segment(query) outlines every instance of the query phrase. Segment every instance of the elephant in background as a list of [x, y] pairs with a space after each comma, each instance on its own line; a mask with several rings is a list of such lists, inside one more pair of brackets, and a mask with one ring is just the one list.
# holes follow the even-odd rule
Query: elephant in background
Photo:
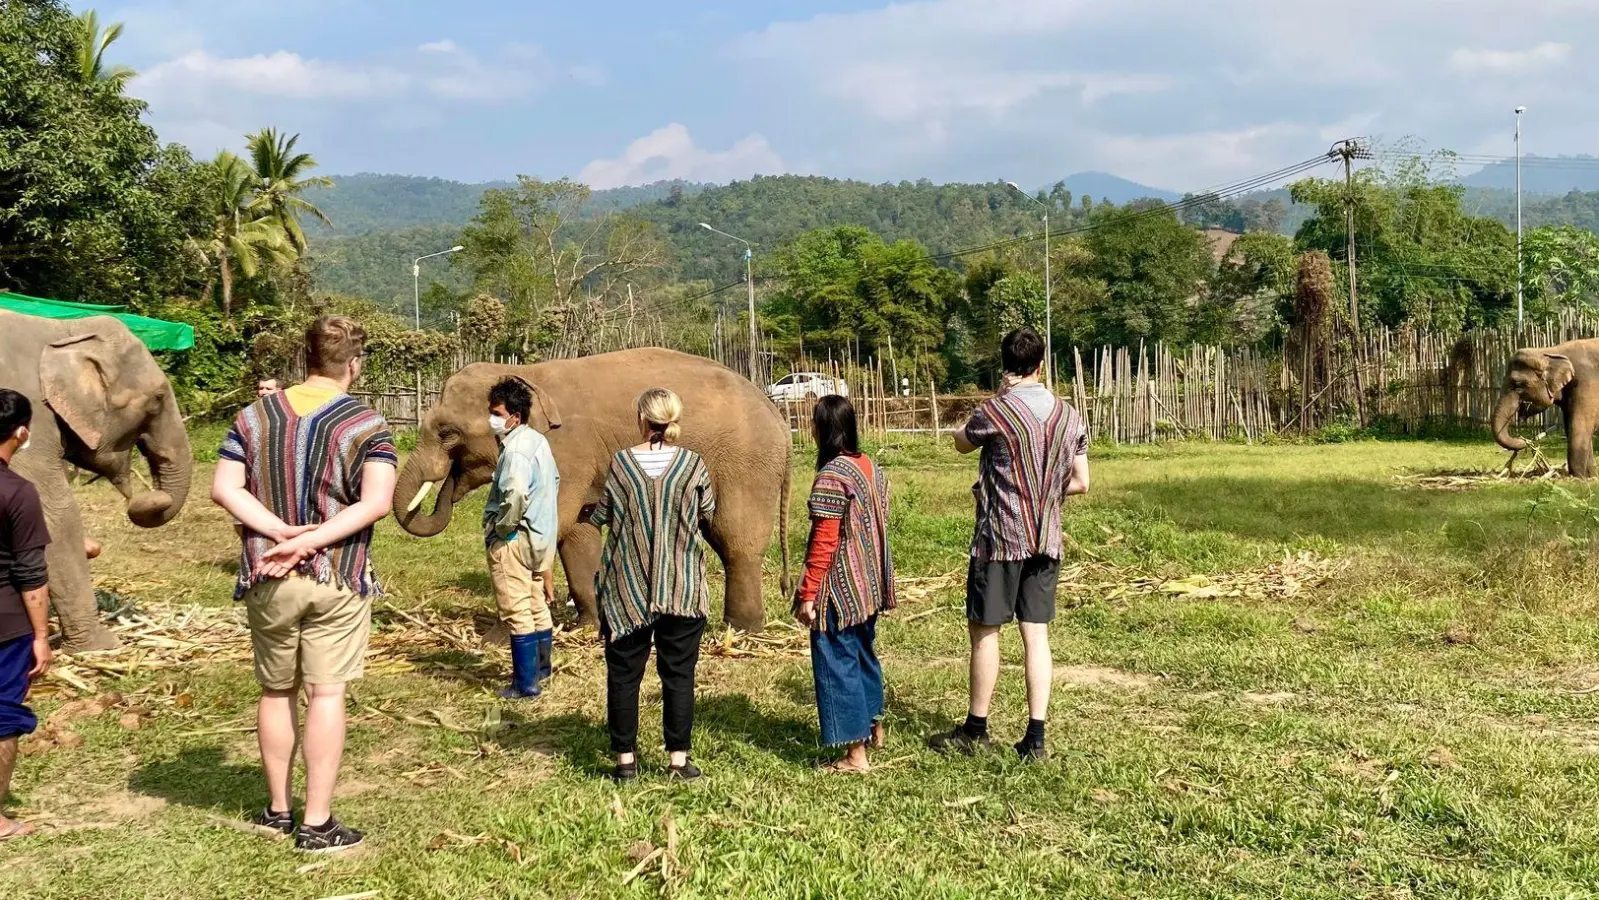
[[[702, 455], [711, 474], [717, 500], [716, 516], [706, 538], [727, 569], [724, 617], [737, 628], [754, 631], [764, 627], [762, 564], [775, 525], [789, 504], [791, 448], [789, 426], [764, 393], [747, 379], [708, 359], [661, 349], [638, 349], [526, 366], [471, 364], [447, 379], [439, 402], [424, 416], [416, 447], [398, 477], [393, 510], [399, 524], [414, 536], [431, 537], [448, 527], [455, 504], [492, 480], [500, 449], [488, 425], [487, 396], [494, 383], [507, 376], [521, 377], [534, 391], [531, 426], [546, 435], [560, 471], [558, 548], [581, 626], [596, 625], [595, 576], [599, 568], [602, 545], [601, 530], [581, 520], [581, 510], [599, 501], [613, 455], [640, 442], [635, 400], [650, 387], [668, 387], [684, 400], [681, 445]], [[428, 513], [423, 501], [437, 487], [436, 506]], [[783, 558], [784, 591], [789, 590], [786, 546]]]
[[1593, 435], [1599, 424], [1599, 339], [1582, 339], [1547, 348], [1526, 348], [1518, 350], [1509, 363], [1504, 391], [1496, 405], [1492, 420], [1493, 432], [1498, 445], [1513, 451], [1524, 449], [1529, 442], [1509, 435], [1509, 427], [1515, 418], [1526, 418], [1558, 406], [1562, 412], [1568, 447], [1567, 466], [1571, 476], [1587, 479], [1594, 476]]
[[[134, 524], [151, 529], [169, 522], [179, 513], [189, 495], [194, 460], [183, 420], [170, 384], [151, 353], [121, 322], [109, 317], [53, 320], [0, 311], [0, 385], [19, 391], [34, 403], [30, 447], [13, 457], [12, 469], [36, 485], [52, 539], [47, 554], [50, 596], [60, 620], [63, 649], [70, 652], [114, 648], [119, 642], [99, 621], [88, 560], [100, 548], [86, 537], [67, 474], [68, 463], [103, 476], [128, 499], [127, 515]], [[144, 454], [151, 472], [153, 489], [135, 493], [131, 481], [133, 448]]]

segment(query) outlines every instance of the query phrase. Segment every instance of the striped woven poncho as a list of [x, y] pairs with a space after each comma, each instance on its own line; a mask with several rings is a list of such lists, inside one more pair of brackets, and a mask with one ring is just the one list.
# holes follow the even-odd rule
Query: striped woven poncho
[[660, 616], [707, 617], [709, 607], [701, 529], [711, 521], [716, 507], [711, 478], [699, 454], [678, 447], [675, 456], [660, 475], [651, 478], [630, 450], [621, 451], [613, 459], [601, 499], [588, 520], [593, 526], [608, 527], [596, 582], [598, 606], [613, 640], [653, 623]]
[[1056, 397], [1051, 413], [1041, 419], [1012, 392], [988, 400], [974, 412], [966, 427], [967, 440], [982, 448], [978, 482], [974, 485], [977, 513], [971, 556], [981, 561], [1022, 561], [1038, 555], [1060, 560], [1063, 548], [1061, 511], [1075, 456], [1087, 452], [1088, 433], [1076, 409]]
[[[265, 397], [240, 412], [219, 451], [220, 457], [246, 465], [246, 488], [271, 512], [290, 525], [322, 523], [360, 500], [362, 467], [369, 461], [397, 465], [397, 452], [383, 416], [344, 394], [302, 417], [295, 413], [284, 392]], [[300, 568], [300, 573], [361, 594], [381, 594], [381, 588], [369, 564], [370, 527], [312, 555]], [[264, 553], [274, 545], [270, 539], [246, 529], [235, 598], [241, 597], [259, 579], [253, 578]]]
[[815, 479], [807, 508], [812, 519], [840, 519], [839, 548], [817, 594], [815, 628], [825, 629], [830, 608], [836, 616], [838, 628], [843, 629], [864, 623], [879, 613], [896, 607], [894, 576], [888, 532], [889, 494], [887, 478], [881, 467], [861, 463], [843, 454], [826, 463]]

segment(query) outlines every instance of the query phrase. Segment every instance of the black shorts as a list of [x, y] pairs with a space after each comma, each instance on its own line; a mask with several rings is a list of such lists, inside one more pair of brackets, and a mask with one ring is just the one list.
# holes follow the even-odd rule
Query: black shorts
[[1056, 594], [1061, 562], [1046, 556], [1036, 556], [1024, 561], [971, 561], [968, 574], [966, 610], [969, 622], [990, 626], [1000, 626], [1015, 620], [1025, 623], [1047, 624], [1053, 621], [1056, 613]]

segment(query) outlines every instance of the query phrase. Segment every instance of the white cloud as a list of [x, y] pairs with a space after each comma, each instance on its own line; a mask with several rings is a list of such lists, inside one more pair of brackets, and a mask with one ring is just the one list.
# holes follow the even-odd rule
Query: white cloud
[[364, 66], [304, 59], [297, 54], [285, 51], [239, 58], [221, 58], [202, 51], [193, 51], [170, 61], [161, 63], [140, 74], [133, 82], [134, 93], [153, 101], [175, 97], [197, 98], [217, 91], [305, 99], [359, 100], [397, 96], [406, 89], [409, 79], [404, 73], [384, 66]]
[[618, 158], [594, 160], [582, 169], [577, 180], [599, 189], [677, 179], [696, 181], [724, 182], [760, 174], [781, 174], [787, 170], [781, 158], [761, 135], [753, 134], [739, 140], [725, 151], [709, 151], [697, 146], [685, 125], [673, 123], [631, 142]]
[[[1336, 8], [1262, 0], [883, 0], [880, 8], [774, 23], [733, 41], [728, 52], [749, 95], [783, 114], [761, 123], [762, 132], [794, 154], [819, 155], [830, 173], [867, 178], [985, 179], [997, 171], [1043, 182], [1083, 169], [1101, 169], [1176, 188], [1234, 180], [1317, 155], [1334, 139], [1359, 135], [1420, 136], [1434, 146], [1465, 146], [1502, 125], [1501, 107], [1535, 100], [1551, 126], [1539, 134], [1551, 153], [1564, 141], [1570, 152], [1590, 148], [1595, 135], [1585, 112], [1599, 83], [1599, 68], [1559, 39], [1599, 29], [1599, 1], [1582, 0], [1350, 0]], [[1460, 70], [1519, 77], [1460, 81]]]
[[1451, 65], [1458, 70], [1469, 72], [1518, 72], [1566, 64], [1570, 57], [1573, 46], [1563, 43], [1545, 42], [1523, 51], [1485, 50], [1469, 48], [1458, 48], [1450, 57]]
[[460, 47], [451, 40], [445, 39], [443, 40], [421, 44], [418, 48], [419, 52], [428, 53], [454, 53], [460, 50]]

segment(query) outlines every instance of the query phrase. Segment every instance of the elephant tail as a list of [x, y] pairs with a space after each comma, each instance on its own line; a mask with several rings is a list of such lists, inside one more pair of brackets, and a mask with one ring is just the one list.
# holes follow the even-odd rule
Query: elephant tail
[[785, 464], [780, 491], [779, 536], [781, 551], [781, 590], [785, 600], [792, 597], [794, 588], [790, 571], [789, 552], [790, 554], [789, 526], [792, 474], [792, 447], [785, 455]]

